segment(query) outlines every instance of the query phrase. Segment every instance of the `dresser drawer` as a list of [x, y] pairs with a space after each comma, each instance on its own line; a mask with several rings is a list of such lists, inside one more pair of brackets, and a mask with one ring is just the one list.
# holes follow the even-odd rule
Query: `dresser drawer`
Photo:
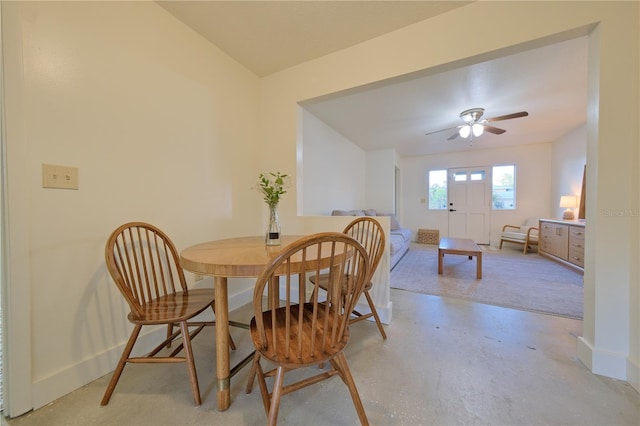
[[570, 235], [570, 239], [572, 238], [576, 238], [584, 240], [585, 234], [585, 229], [581, 227], [575, 226], [571, 226], [569, 231]]
[[569, 248], [569, 250], [568, 261], [581, 267], [584, 267], [584, 249], [583, 247], [581, 248]]
[[580, 250], [584, 253], [585, 242], [584, 238], [582, 238], [570, 237], [569, 242], [569, 250]]
[[584, 267], [585, 234], [585, 228], [572, 226], [569, 231], [569, 242], [568, 261], [581, 267]]

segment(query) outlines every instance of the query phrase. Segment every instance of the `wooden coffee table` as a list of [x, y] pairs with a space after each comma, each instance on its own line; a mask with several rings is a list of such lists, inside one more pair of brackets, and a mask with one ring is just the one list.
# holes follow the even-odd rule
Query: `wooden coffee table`
[[481, 280], [482, 276], [482, 252], [478, 245], [471, 239], [453, 238], [442, 238], [440, 241], [438, 251], [438, 274], [443, 274], [443, 259], [445, 254], [466, 255], [471, 260], [473, 256], [475, 256], [477, 265], [476, 278]]

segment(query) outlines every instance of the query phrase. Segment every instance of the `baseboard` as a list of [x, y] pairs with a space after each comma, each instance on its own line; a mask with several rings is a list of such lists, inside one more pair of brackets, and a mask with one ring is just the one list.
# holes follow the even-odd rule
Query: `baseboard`
[[[51, 375], [34, 381], [32, 389], [33, 410], [38, 409], [67, 394], [113, 371], [123, 351], [126, 341], [87, 359], [75, 363]], [[162, 325], [139, 336], [134, 353], [142, 354], [150, 351], [160, 339], [164, 338], [166, 329]], [[253, 287], [235, 293], [229, 297], [229, 310], [232, 311], [251, 302], [253, 297]], [[387, 307], [377, 307], [378, 313], [383, 323], [387, 324], [391, 321], [392, 303], [390, 302]], [[360, 307], [365, 312], [370, 312], [366, 303]], [[101, 401], [97, 400], [94, 404], [99, 405]]]
[[616, 353], [602, 350], [596, 348], [589, 342], [582, 337], [578, 337], [577, 350], [578, 358], [586, 367], [590, 369], [592, 373], [626, 381], [629, 381], [628, 360], [625, 354]]
[[254, 289], [252, 285], [251, 287], [247, 288], [246, 289], [229, 296], [229, 310], [230, 312], [243, 306], [253, 301], [253, 291]]
[[[90, 358], [83, 360], [44, 378], [34, 381], [32, 392], [33, 410], [37, 409], [113, 371], [121, 355], [127, 341]], [[158, 327], [140, 335], [136, 344], [135, 353], [141, 353], [149, 352], [157, 342], [165, 337], [166, 328]], [[96, 405], [101, 404], [98, 399]]]
[[640, 392], [640, 364], [637, 362], [627, 357], [627, 382], [639, 392]]
[[[92, 357], [73, 364], [51, 375], [33, 382], [32, 395], [33, 409], [38, 409], [67, 394], [113, 371], [123, 351], [126, 341]], [[137, 354], [148, 353], [160, 341], [165, 337], [166, 328], [162, 325], [154, 329], [150, 328], [145, 334], [141, 334], [134, 349]], [[253, 287], [229, 296], [229, 310], [232, 311], [250, 302], [253, 297]], [[94, 403], [99, 406], [99, 400]]]
[[577, 356], [580, 362], [584, 365], [590, 370], [592, 370], [592, 356], [593, 350], [592, 345], [581, 336], [578, 336], [577, 343]]

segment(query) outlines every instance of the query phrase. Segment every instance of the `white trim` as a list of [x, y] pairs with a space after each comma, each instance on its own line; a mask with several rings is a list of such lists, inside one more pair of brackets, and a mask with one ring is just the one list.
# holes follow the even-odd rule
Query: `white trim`
[[578, 345], [577, 350], [579, 360], [588, 368], [592, 371], [592, 373], [630, 382], [627, 367], [631, 360], [624, 354], [599, 349], [595, 347], [583, 337], [578, 337]]
[[[127, 342], [123, 342], [103, 352], [62, 369], [53, 374], [34, 382], [32, 391], [33, 409], [37, 409], [103, 376], [111, 373], [115, 367]], [[164, 326], [160, 326], [140, 335], [134, 348], [134, 353], [144, 354], [150, 351], [164, 338], [166, 330]], [[230, 296], [228, 308], [232, 311], [250, 302], [253, 296], [253, 289], [250, 288]], [[210, 311], [208, 315], [212, 315]]]
[[[12, 81], [11, 85], [3, 85], [2, 102], [3, 125], [2, 136], [3, 163], [2, 168], [3, 190], [2, 205], [2, 222], [3, 254], [2, 259], [3, 289], [3, 311], [5, 328], [3, 338], [3, 349], [4, 371], [3, 377], [4, 395], [4, 415], [15, 417], [32, 409], [32, 357], [31, 338], [32, 334], [31, 315], [31, 286], [29, 241], [29, 210], [30, 182], [23, 178], [23, 171], [29, 168], [28, 145], [24, 139], [24, 116], [22, 112], [22, 104], [24, 85], [24, 76], [22, 52], [21, 6], [19, 2], [1, 2], [2, 12], [2, 81]], [[11, 170], [7, 168], [6, 164], [12, 164]]]
[[628, 357], [627, 360], [627, 382], [639, 392], [640, 392], [640, 364]]

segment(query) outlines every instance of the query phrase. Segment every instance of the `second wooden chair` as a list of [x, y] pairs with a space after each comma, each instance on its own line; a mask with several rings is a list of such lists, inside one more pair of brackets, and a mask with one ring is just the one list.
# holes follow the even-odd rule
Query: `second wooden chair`
[[[381, 259], [385, 245], [385, 237], [383, 229], [378, 221], [370, 217], [359, 217], [351, 222], [342, 232], [352, 237], [362, 244], [367, 251], [371, 264], [370, 275], [367, 280], [363, 292], [369, 306], [370, 312], [366, 313], [361, 313], [354, 308], [350, 322], [352, 324], [373, 317], [384, 340], [387, 338], [386, 334], [372, 298], [370, 292], [373, 286], [373, 276]], [[319, 287], [326, 291], [328, 275], [324, 274], [319, 276]]]

